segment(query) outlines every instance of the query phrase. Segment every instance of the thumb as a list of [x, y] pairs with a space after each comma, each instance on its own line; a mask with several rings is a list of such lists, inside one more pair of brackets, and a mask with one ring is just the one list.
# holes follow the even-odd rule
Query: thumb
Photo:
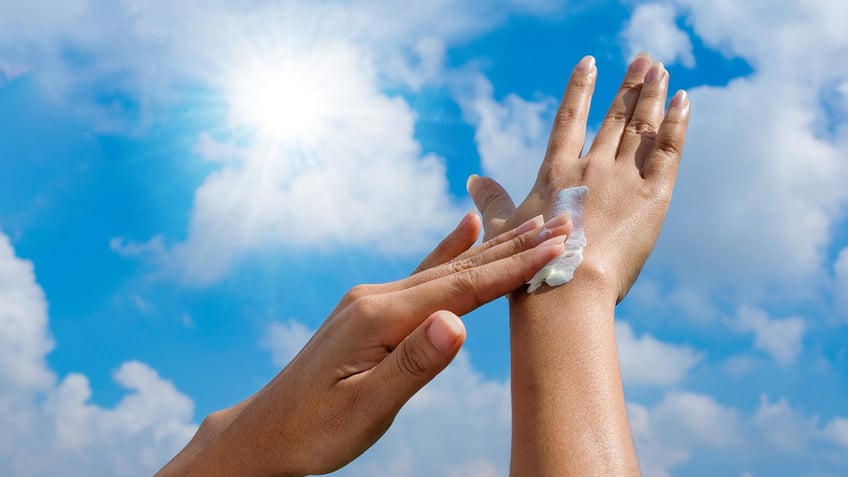
[[446, 311], [437, 311], [409, 335], [375, 368], [372, 374], [378, 395], [383, 396], [383, 402], [396, 412], [419, 390], [445, 368], [454, 358], [465, 340], [466, 330], [461, 320], [453, 313]]
[[502, 232], [502, 228], [507, 220], [515, 212], [515, 205], [508, 193], [499, 183], [489, 177], [483, 177], [473, 174], [468, 178], [467, 185], [468, 192], [482, 216], [485, 233], [484, 240]]

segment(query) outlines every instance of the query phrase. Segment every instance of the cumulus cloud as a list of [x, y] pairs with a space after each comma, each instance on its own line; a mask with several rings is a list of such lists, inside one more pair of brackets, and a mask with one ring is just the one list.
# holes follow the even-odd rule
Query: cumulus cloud
[[750, 472], [754, 475], [774, 475], [790, 468], [804, 469], [811, 475], [839, 475], [839, 470], [848, 464], [844, 453], [838, 449], [842, 442], [845, 418], [836, 417], [825, 426], [820, 426], [818, 417], [805, 415], [792, 408], [785, 399], [779, 399], [773, 402], [765, 395], [761, 396], [759, 405], [750, 416], [736, 408], [717, 402], [713, 397], [700, 393], [674, 391], [665, 394], [657, 403], [649, 406], [632, 403], [627, 404], [631, 425], [643, 474], [649, 477], [661, 477], [671, 475], [673, 470], [684, 468], [696, 455], [711, 456], [723, 462], [721, 474]]
[[764, 311], [746, 306], [741, 306], [737, 311], [736, 316], [729, 325], [736, 330], [745, 333], [749, 332], [754, 333], [755, 338], [754, 347], [768, 354], [780, 365], [788, 365], [794, 362], [803, 349], [802, 341], [805, 330], [804, 319], [797, 317], [793, 317], [782, 319], [772, 319]]
[[835, 277], [834, 286], [834, 300], [843, 317], [848, 317], [848, 248], [844, 248], [839, 254], [834, 266]]
[[57, 382], [56, 374], [46, 365], [45, 357], [53, 346], [48, 330], [47, 303], [43, 292], [36, 280], [32, 264], [16, 257], [7, 237], [0, 233], [0, 429], [0, 474], [20, 476], [63, 475], [150, 475], [181, 448], [196, 430], [193, 420], [194, 402], [148, 366], [136, 361], [124, 362], [114, 374], [115, 382], [128, 391], [114, 407], [103, 407], [90, 403], [91, 391], [87, 376], [74, 373]]
[[[675, 2], [704, 43], [730, 57], [740, 57], [755, 67], [752, 75], [731, 81], [726, 87], [697, 87], [690, 90], [693, 114], [675, 196], [661, 241], [656, 250], [656, 262], [673, 269], [686, 285], [705, 291], [726, 290], [733, 294], [760, 295], [765, 290], [781, 290], [787, 299], [811, 294], [825, 282], [824, 253], [848, 200], [845, 137], [826, 135], [820, 118], [826, 117], [819, 95], [848, 73], [844, 54], [848, 41], [842, 28], [835, 27], [834, 18], [844, 18], [846, 5], [837, 2], [787, 3], [777, 10], [773, 2], [722, 3], [718, 4], [683, 0]], [[844, 136], [844, 118], [831, 128]]]
[[676, 23], [678, 15], [673, 5], [654, 3], [648, 3], [639, 6], [634, 10], [622, 34], [628, 48], [628, 59], [643, 51], [650, 52], [655, 60], [670, 64], [678, 61], [686, 67], [691, 68], [695, 66], [695, 61], [692, 44], [688, 34], [679, 28]]
[[0, 294], [0, 373], [0, 382], [11, 389], [24, 390], [37, 390], [45, 388], [53, 382], [54, 376], [46, 366], [45, 356], [53, 347], [53, 340], [46, 331], [48, 322], [46, 300], [43, 292], [36, 282], [32, 263], [17, 258], [8, 238], [0, 232]]
[[670, 469], [688, 461], [695, 447], [729, 447], [738, 441], [739, 415], [735, 410], [721, 405], [710, 396], [685, 392], [672, 392], [665, 395], [662, 400], [652, 407], [648, 407], [633, 403], [628, 403], [628, 413], [642, 471], [645, 476], [667, 476]]
[[486, 78], [479, 74], [463, 81], [457, 87], [457, 97], [466, 120], [475, 127], [475, 138], [484, 173], [495, 179], [503, 185], [516, 203], [520, 203], [529, 192], [535, 180], [535, 172], [544, 157], [550, 126], [558, 103], [556, 99], [542, 96], [532, 100], [526, 100], [514, 94], [509, 94], [501, 102], [495, 99], [492, 85]]
[[809, 445], [811, 438], [817, 433], [817, 418], [804, 416], [793, 410], [785, 399], [779, 399], [772, 403], [766, 395], [761, 395], [759, 406], [752, 417], [752, 422], [762, 438], [772, 447], [782, 452], [803, 453]]
[[387, 433], [374, 447], [338, 474], [351, 476], [388, 474], [414, 476], [459, 475], [507, 476], [509, 467], [510, 404], [509, 381], [489, 380], [473, 369], [466, 353], [462, 351], [451, 365], [416, 395], [402, 410]]
[[678, 346], [662, 342], [649, 335], [636, 336], [628, 323], [621, 321], [616, 321], [616, 336], [621, 365], [622, 378], [626, 384], [635, 385], [650, 385], [665, 386], [680, 382], [691, 369], [701, 360], [702, 356], [691, 348], [687, 346]]
[[839, 444], [848, 450], [848, 418], [844, 418], [836, 417], [825, 428], [824, 432], [827, 437], [834, 442]]
[[271, 353], [271, 359], [273, 364], [278, 367], [284, 366], [304, 347], [311, 337], [314, 332], [301, 323], [295, 320], [290, 320], [287, 322], [273, 322], [267, 326], [266, 334], [260, 339], [260, 345]]
[[[472, 367], [468, 354], [462, 350], [450, 366], [419, 392], [406, 404], [385, 436], [368, 452], [335, 475], [348, 476], [389, 474], [410, 476], [455, 475], [506, 476], [508, 471], [510, 420], [510, 395], [509, 382], [487, 379]], [[296, 320], [271, 323], [259, 341], [261, 346], [270, 352], [272, 364], [283, 367], [307, 342], [313, 331]]]
[[[281, 144], [273, 139], [246, 145], [201, 134], [196, 151], [220, 166], [199, 186], [185, 239], [132, 237], [113, 240], [112, 248], [125, 255], [141, 255], [164, 274], [199, 286], [221, 279], [240, 256], [260, 248], [309, 246], [327, 249], [348, 245], [382, 253], [418, 251], [431, 244], [464, 210], [450, 195], [442, 159], [422, 151], [414, 136], [415, 114], [401, 97], [382, 92], [388, 86], [415, 90], [440, 75], [446, 45], [486, 30], [512, 15], [547, 15], [563, 7], [558, 2], [543, 0], [529, 2], [497, 1], [482, 9], [454, 0], [400, 6], [380, 1], [362, 1], [354, 7], [345, 2], [253, 2], [249, 10], [233, 0], [201, 5], [186, 0], [151, 2], [128, 1], [117, 4], [98, 0], [66, 3], [57, 8], [40, 1], [4, 6], [0, 14], [0, 61], [30, 69], [37, 80], [107, 130], [151, 122], [165, 107], [179, 100], [185, 88], [201, 88], [222, 96], [237, 114], [239, 102], [232, 94], [255, 89], [260, 82], [285, 85], [299, 61], [308, 77], [297, 86], [313, 89], [312, 93], [293, 89], [281, 104], [262, 105], [289, 116], [287, 128], [318, 127], [309, 134], [307, 148], [302, 142]], [[279, 74], [268, 78], [251, 68], [256, 65], [276, 66]], [[252, 124], [232, 113], [229, 127], [241, 131]], [[288, 111], [294, 102], [309, 101], [301, 111]], [[245, 76], [255, 82], [242, 88]], [[315, 109], [329, 114], [315, 118]]]
[[[0, 8], [0, 61], [6, 71], [31, 70], [42, 84], [58, 98], [72, 100], [77, 108], [96, 119], [100, 129], [128, 128], [132, 122], [119, 116], [140, 113], [142, 120], [157, 116], [159, 107], [177, 101], [186, 82], [200, 81], [201, 86], [214, 86], [225, 70], [236, 68], [243, 57], [268, 49], [268, 41], [284, 42], [298, 36], [307, 42], [328, 37], [364, 46], [373, 58], [393, 71], [417, 72], [429, 79], [439, 69], [441, 45], [466, 39], [495, 26], [511, 15], [547, 15], [562, 9], [562, 3], [554, 0], [515, 1], [503, 0], [490, 2], [485, 10], [459, 0], [442, 0], [402, 6], [379, 0], [366, 0], [353, 5], [341, 0], [324, 2], [259, 0], [246, 10], [240, 1], [226, 0], [202, 5], [189, 0], [151, 1], [128, 0], [116, 4], [107, 0], [72, 0], [56, 5], [48, 0], [4, 3]], [[395, 79], [419, 82], [423, 79], [407, 74]], [[102, 96], [105, 83], [114, 102]], [[127, 99], [139, 108], [127, 108], [121, 102]]]

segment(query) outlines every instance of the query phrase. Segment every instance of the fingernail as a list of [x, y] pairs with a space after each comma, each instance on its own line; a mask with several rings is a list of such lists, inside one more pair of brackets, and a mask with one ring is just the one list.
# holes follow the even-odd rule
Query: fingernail
[[544, 220], [542, 214], [527, 221], [519, 226], [515, 229], [515, 233], [518, 235], [528, 232], [537, 228], [543, 225]]
[[641, 52], [631, 63], [629, 67], [629, 72], [634, 73], [641, 74], [646, 73], [650, 69], [652, 65], [652, 59], [648, 56], [642, 56]]
[[684, 109], [688, 108], [689, 104], [688, 93], [684, 90], [678, 90], [672, 99], [669, 105], [669, 108], [675, 108]]
[[561, 246], [565, 241], [568, 237], [565, 235], [561, 235], [549, 239], [545, 241], [538, 245], [538, 248], [544, 248]]
[[476, 215], [476, 210], [472, 209], [465, 214], [459, 222], [456, 227], [456, 229], [458, 229], [462, 227], [470, 220], [472, 216]]
[[466, 184], [466, 189], [469, 193], [470, 195], [471, 191], [471, 186], [474, 181], [479, 177], [477, 174], [471, 174], [468, 178]]
[[652, 83], [661, 81], [664, 77], [666, 71], [662, 62], [655, 62], [651, 67], [646, 76], [645, 81], [647, 83]]
[[575, 68], [575, 72], [579, 73], [586, 74], [593, 72], [595, 67], [596, 62], [594, 57], [590, 55], [586, 55], [578, 63]]
[[463, 326], [461, 322], [455, 315], [445, 312], [438, 312], [431, 321], [427, 330], [427, 337], [431, 344], [437, 349], [443, 353], [449, 353], [453, 351], [459, 338], [462, 334]]
[[566, 224], [570, 218], [570, 214], [564, 213], [565, 214], [560, 214], [548, 220], [544, 225], [545, 229], [549, 230]]

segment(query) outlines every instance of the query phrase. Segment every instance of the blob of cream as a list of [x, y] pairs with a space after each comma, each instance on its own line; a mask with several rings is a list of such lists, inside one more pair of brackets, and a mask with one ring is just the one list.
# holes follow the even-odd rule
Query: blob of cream
[[532, 293], [545, 283], [549, 286], [553, 287], [562, 285], [571, 281], [576, 270], [582, 261], [583, 257], [583, 250], [586, 245], [586, 239], [584, 233], [584, 205], [588, 192], [588, 188], [584, 186], [565, 188], [559, 192], [552, 211], [552, 217], [565, 213], [570, 214], [573, 227], [571, 232], [564, 244], [564, 253], [552, 260], [532, 277], [528, 284], [527, 292]]

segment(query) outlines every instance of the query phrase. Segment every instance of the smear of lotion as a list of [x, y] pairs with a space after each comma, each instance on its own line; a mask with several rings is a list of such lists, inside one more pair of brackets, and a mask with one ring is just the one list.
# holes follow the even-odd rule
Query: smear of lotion
[[586, 197], [588, 193], [588, 188], [584, 186], [566, 188], [559, 192], [552, 211], [552, 217], [564, 213], [570, 214], [573, 226], [572, 230], [565, 243], [565, 252], [560, 256], [555, 258], [539, 271], [533, 277], [527, 284], [529, 285], [527, 292], [531, 293], [538, 289], [544, 283], [552, 287], [562, 285], [570, 281], [573, 277], [575, 271], [582, 261], [583, 257], [583, 250], [586, 244], [584, 232], [584, 206]]

